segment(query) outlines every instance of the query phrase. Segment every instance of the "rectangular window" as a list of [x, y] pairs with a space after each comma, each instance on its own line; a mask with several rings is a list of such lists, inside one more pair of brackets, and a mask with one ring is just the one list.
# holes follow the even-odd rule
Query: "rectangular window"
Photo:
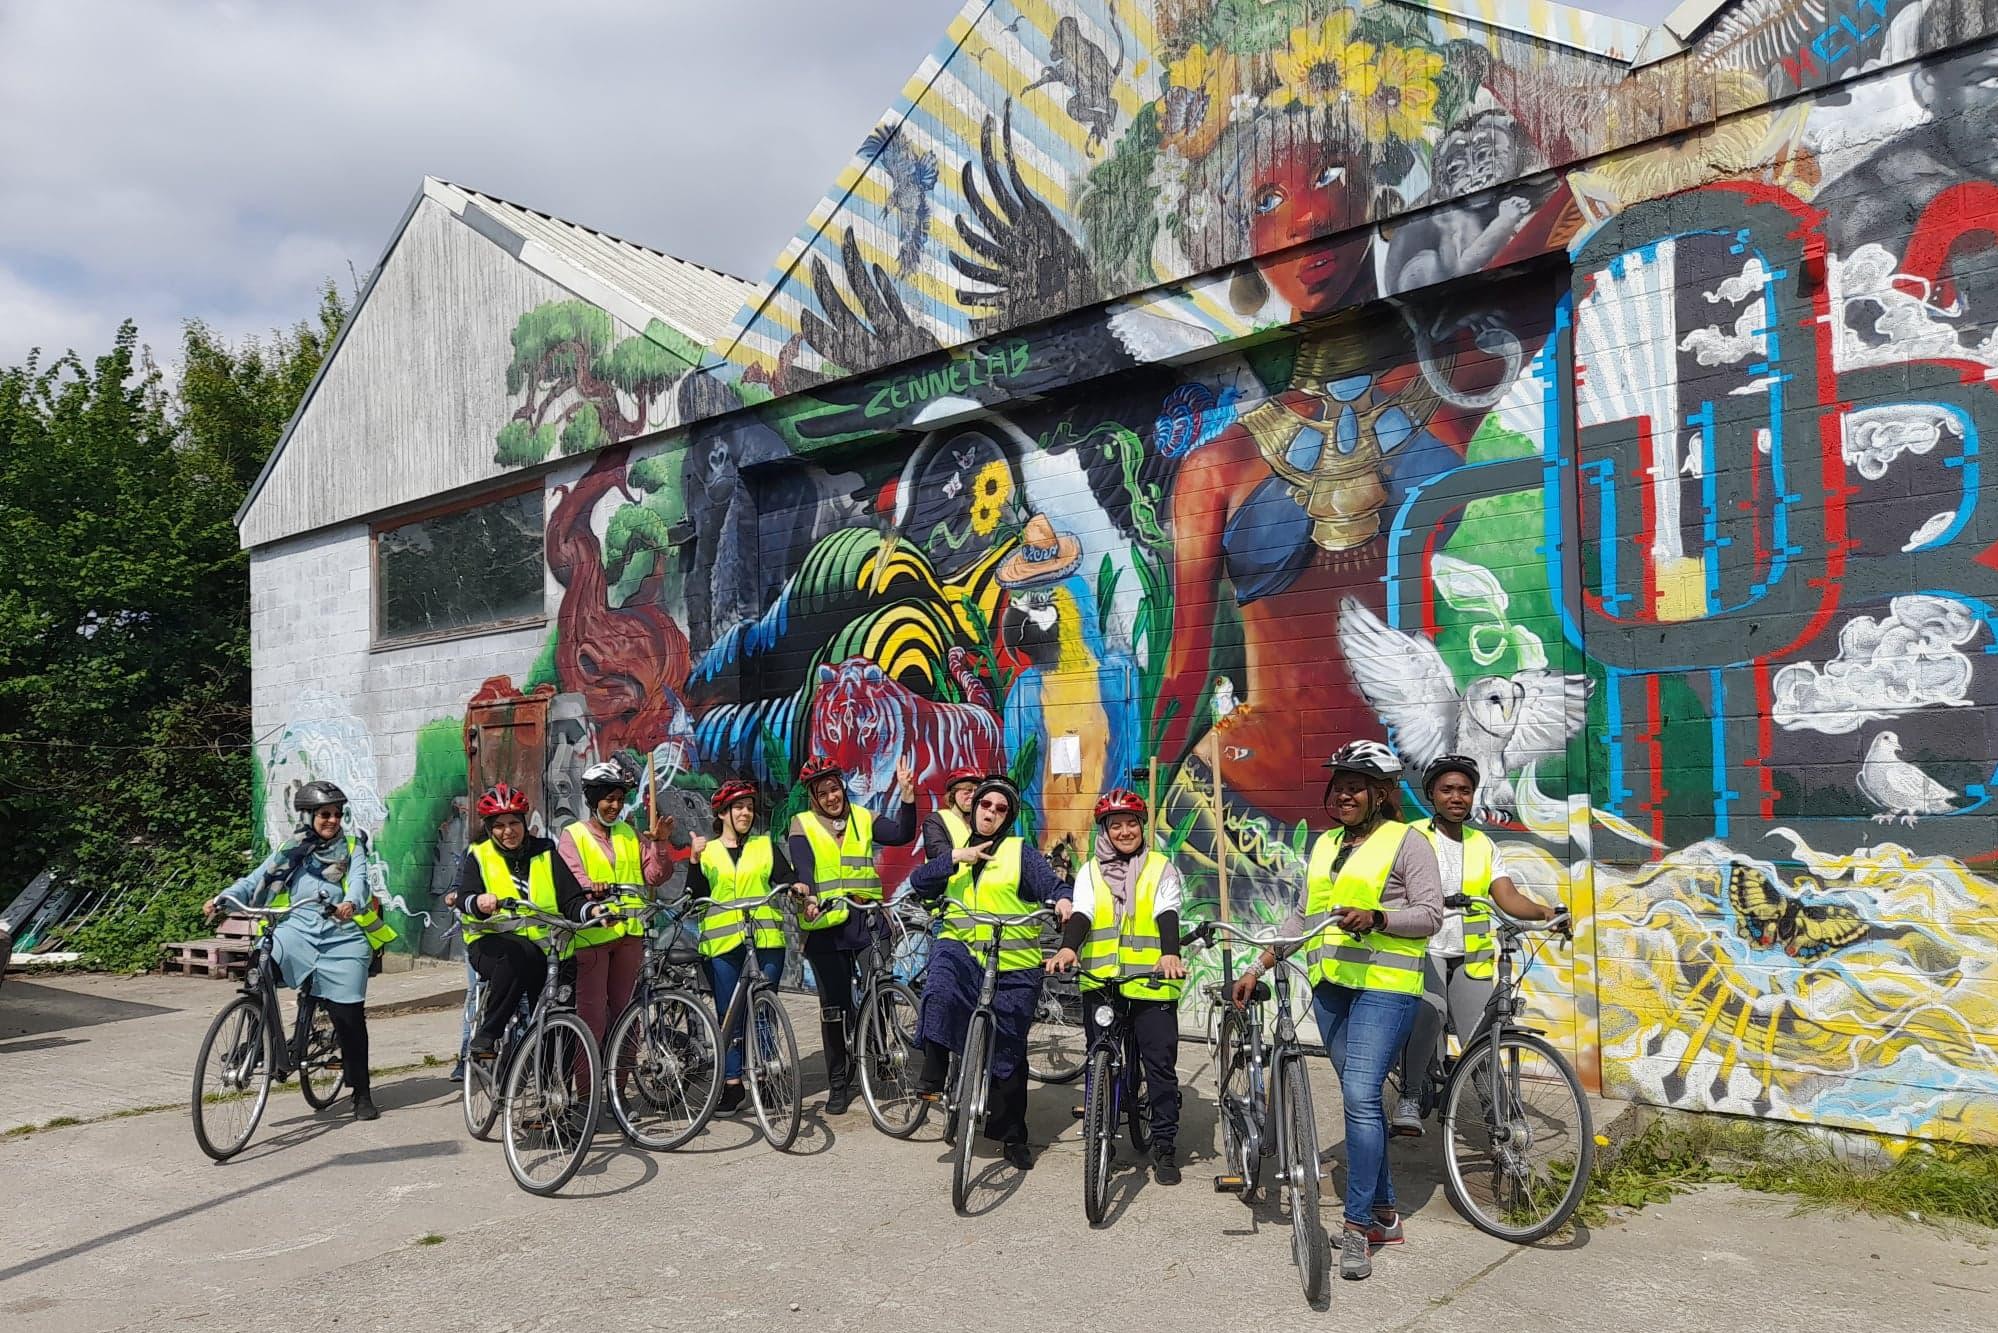
[[541, 622], [544, 618], [544, 496], [539, 486], [497, 499], [402, 520], [375, 530], [375, 638], [378, 646], [454, 636]]

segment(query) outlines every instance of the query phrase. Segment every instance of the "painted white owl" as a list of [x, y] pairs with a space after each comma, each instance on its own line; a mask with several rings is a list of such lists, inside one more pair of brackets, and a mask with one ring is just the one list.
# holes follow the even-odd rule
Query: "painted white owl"
[[1476, 799], [1481, 818], [1514, 820], [1517, 809], [1508, 775], [1535, 761], [1559, 757], [1584, 724], [1592, 683], [1586, 676], [1539, 669], [1476, 678], [1460, 691], [1436, 645], [1419, 635], [1393, 630], [1357, 599], [1342, 598], [1339, 636], [1348, 671], [1389, 730], [1389, 739], [1411, 770], [1410, 779], [1419, 787], [1422, 768], [1443, 753], [1461, 754], [1476, 761], [1482, 775]]

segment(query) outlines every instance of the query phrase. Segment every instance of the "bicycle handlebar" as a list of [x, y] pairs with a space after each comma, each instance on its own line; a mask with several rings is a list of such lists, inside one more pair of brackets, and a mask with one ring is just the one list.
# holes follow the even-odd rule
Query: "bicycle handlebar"
[[1553, 909], [1555, 914], [1552, 918], [1537, 920], [1517, 917], [1507, 912], [1495, 901], [1460, 893], [1445, 895], [1443, 900], [1445, 908], [1462, 911], [1482, 904], [1482, 909], [1502, 925], [1515, 932], [1522, 933], [1545, 930], [1559, 933], [1562, 922], [1572, 917], [1566, 905], [1556, 905]]
[[1256, 934], [1228, 922], [1211, 921], [1203, 923], [1187, 935], [1187, 941], [1210, 946], [1214, 934], [1225, 934], [1242, 943], [1256, 946], [1274, 951], [1281, 949], [1295, 950], [1302, 947], [1317, 935], [1319, 931], [1311, 931], [1301, 936], [1289, 937], [1273, 934]]
[[296, 900], [283, 908], [251, 907], [229, 894], [218, 894], [213, 901], [218, 906], [225, 903], [232, 905], [232, 910], [223, 914], [258, 920], [281, 921], [304, 906], [316, 905], [322, 908], [335, 905], [331, 896], [322, 891], [309, 897]]

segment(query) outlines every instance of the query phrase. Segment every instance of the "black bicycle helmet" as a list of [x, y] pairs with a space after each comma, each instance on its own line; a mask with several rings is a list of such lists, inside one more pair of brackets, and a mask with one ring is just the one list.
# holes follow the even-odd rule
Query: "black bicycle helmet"
[[293, 806], [296, 811], [308, 814], [328, 805], [339, 806], [344, 811], [349, 799], [338, 786], [328, 781], [314, 779], [300, 787], [293, 797]]
[[1438, 780], [1446, 774], [1454, 772], [1464, 775], [1475, 789], [1481, 782], [1481, 773], [1477, 762], [1470, 757], [1452, 754], [1439, 756], [1427, 765], [1423, 773], [1422, 788], [1425, 797], [1430, 794]]

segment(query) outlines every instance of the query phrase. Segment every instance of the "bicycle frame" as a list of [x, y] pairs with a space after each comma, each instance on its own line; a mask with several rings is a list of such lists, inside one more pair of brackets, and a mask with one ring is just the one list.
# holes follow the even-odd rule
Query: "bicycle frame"
[[237, 993], [258, 999], [268, 1030], [282, 1037], [275, 1045], [281, 1067], [273, 1072], [278, 1079], [286, 1078], [304, 1064], [316, 1000], [308, 986], [300, 986], [293, 1025], [287, 1034], [279, 996], [282, 986], [274, 956], [275, 926], [306, 905], [331, 906], [331, 899], [323, 892], [280, 909], [250, 908], [237, 899], [224, 895], [216, 901], [234, 904], [236, 910], [231, 913], [259, 921], [264, 927], [257, 936], [255, 949]]
[[[1005, 916], [982, 913], [952, 904], [945, 915], [953, 913], [989, 930], [989, 936], [968, 946], [983, 957], [983, 973], [978, 997], [967, 1025], [967, 1038], [971, 1027], [982, 1014], [987, 1020], [988, 1040], [996, 1045], [996, 1022], [992, 1005], [996, 996], [999, 956], [1002, 951], [1002, 932], [1006, 927], [1049, 922], [1054, 919], [1051, 912], [1042, 910], [1020, 916]], [[953, 1062], [952, 1076], [946, 1086], [952, 1090], [947, 1105], [947, 1119], [964, 1111], [982, 1112], [986, 1088], [971, 1089], [958, 1087], [965, 1062], [961, 1053]], [[989, 1058], [984, 1061], [984, 1074], [989, 1086], [991, 1063]], [[959, 1125], [960, 1132], [969, 1132], [966, 1127]]]
[[[724, 1052], [733, 1043], [732, 1026], [740, 1012], [744, 1022], [743, 1040], [745, 1070], [761, 1070], [764, 1059], [759, 1042], [749, 1040], [748, 1015], [756, 995], [779, 989], [762, 974], [753, 920], [748, 915], [758, 908], [778, 906], [795, 895], [789, 885], [775, 889], [754, 903], [743, 900], [730, 900], [729, 909], [745, 911], [745, 963], [724, 1013], [720, 995], [712, 996], [718, 1017], [718, 1033]], [[697, 915], [713, 908], [713, 899], [701, 900]]]

